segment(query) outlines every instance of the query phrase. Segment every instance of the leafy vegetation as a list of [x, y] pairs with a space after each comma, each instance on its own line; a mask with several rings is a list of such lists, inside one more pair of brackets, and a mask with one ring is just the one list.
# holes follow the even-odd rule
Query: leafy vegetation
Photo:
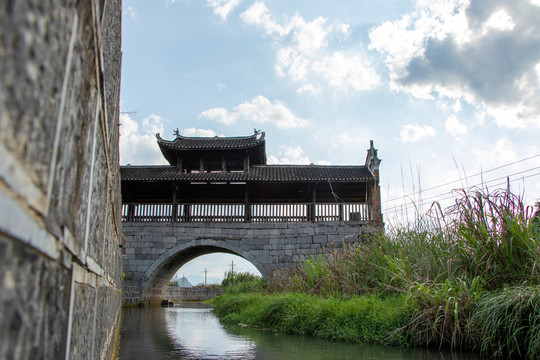
[[[411, 226], [368, 237], [358, 246], [329, 249], [325, 255], [303, 260], [300, 265], [286, 272], [276, 272], [265, 290], [261, 282], [231, 278], [228, 294], [216, 300], [216, 312], [227, 321], [238, 322], [279, 331], [322, 336], [326, 338], [361, 342], [400, 343], [476, 350], [485, 354], [533, 359], [540, 357], [540, 225], [532, 207], [525, 206], [521, 198], [507, 190], [487, 191], [458, 192], [454, 206], [444, 210], [434, 203], [429, 213], [419, 219]], [[255, 291], [259, 294], [241, 294]]]
[[266, 280], [262, 276], [258, 276], [248, 272], [236, 272], [228, 271], [222, 281], [221, 285], [225, 290], [226, 294], [237, 294], [258, 291], [260, 291], [266, 288]]

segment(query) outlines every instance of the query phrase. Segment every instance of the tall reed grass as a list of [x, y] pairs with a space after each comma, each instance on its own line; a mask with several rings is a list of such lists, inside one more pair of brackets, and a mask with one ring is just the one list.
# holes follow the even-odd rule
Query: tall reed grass
[[[362, 244], [346, 247], [341, 250], [329, 249], [325, 255], [307, 260], [287, 273], [276, 273], [269, 285], [269, 290], [274, 293], [297, 292], [329, 297], [338, 295], [347, 297], [374, 294], [383, 298], [391, 294], [406, 294], [413, 311], [411, 321], [401, 329], [413, 344], [455, 348], [476, 348], [485, 353], [494, 350], [499, 356], [516, 354], [533, 358], [539, 355], [537, 329], [540, 300], [536, 295], [528, 297], [530, 303], [511, 302], [512, 294], [523, 293], [523, 289], [537, 289], [540, 282], [540, 226], [533, 220], [534, 208], [524, 205], [523, 199], [507, 190], [490, 191], [475, 189], [456, 193], [455, 204], [444, 211], [436, 203], [425, 216], [418, 218], [414, 225], [364, 238]], [[506, 325], [504, 316], [509, 308], [522, 310], [529, 320], [523, 321], [515, 317], [510, 320], [517, 328]], [[502, 296], [508, 302], [506, 307], [493, 307], [492, 312], [485, 309]], [[489, 328], [495, 326], [498, 331], [494, 337], [489, 336]], [[489, 315], [494, 316], [499, 310], [497, 319], [481, 321]], [[516, 342], [516, 336], [529, 340]]]
[[228, 274], [224, 282], [227, 294], [215, 300], [216, 311], [229, 321], [246, 323], [279, 331], [320, 336], [332, 339], [363, 342], [402, 343], [463, 349], [474, 349], [486, 355], [540, 359], [540, 220], [534, 218], [534, 208], [524, 205], [523, 199], [506, 189], [492, 192], [480, 189], [457, 192], [454, 205], [444, 210], [436, 203], [425, 216], [418, 218], [413, 225], [365, 237], [359, 245], [328, 249], [326, 254], [300, 261], [297, 267], [273, 273], [266, 289], [263, 280], [240, 274]]
[[535, 359], [540, 359], [540, 288], [536, 286], [518, 286], [499, 290], [494, 293], [485, 294], [477, 303], [471, 318], [471, 332], [478, 350], [484, 354], [496, 357], [505, 357]]

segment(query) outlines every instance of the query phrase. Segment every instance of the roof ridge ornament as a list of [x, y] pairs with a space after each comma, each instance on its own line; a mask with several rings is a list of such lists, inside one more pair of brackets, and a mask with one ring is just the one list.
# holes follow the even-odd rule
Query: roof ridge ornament
[[181, 136], [179, 130], [179, 128], [177, 128], [177, 129], [173, 131], [173, 136], [174, 134], [177, 138]]
[[379, 170], [379, 165], [381, 161], [378, 157], [377, 153], [377, 149], [374, 148], [374, 145], [373, 140], [370, 140], [370, 147], [367, 152], [366, 160], [365, 164], [372, 173]]

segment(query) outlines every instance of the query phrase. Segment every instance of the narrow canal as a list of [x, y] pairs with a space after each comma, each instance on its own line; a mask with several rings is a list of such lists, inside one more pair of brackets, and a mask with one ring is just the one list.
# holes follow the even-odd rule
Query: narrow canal
[[183, 303], [171, 308], [123, 309], [118, 360], [148, 359], [155, 360], [184, 359], [241, 359], [274, 360], [352, 359], [393, 360], [410, 359], [433, 360], [471, 360], [480, 358], [469, 354], [458, 354], [427, 349], [404, 348], [364, 345], [328, 341], [309, 337], [282, 335], [236, 326], [224, 327], [214, 315], [208, 305], [199, 303]]

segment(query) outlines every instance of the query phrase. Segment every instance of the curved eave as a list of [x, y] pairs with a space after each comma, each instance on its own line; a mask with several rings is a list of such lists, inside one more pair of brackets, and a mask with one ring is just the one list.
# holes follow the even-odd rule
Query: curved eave
[[177, 170], [175, 166], [125, 166], [121, 167], [121, 173], [122, 181], [174, 181], [205, 182], [313, 182], [370, 182], [374, 180], [373, 176], [365, 166], [274, 166], [256, 166], [252, 168], [250, 172], [182, 173]]
[[259, 139], [256, 134], [244, 137], [215, 137], [211, 138], [207, 137], [186, 137], [178, 135], [174, 141], [164, 140], [159, 133], [156, 134], [157, 142], [163, 153], [163, 148], [176, 151], [211, 150], [221, 151], [232, 150], [245, 150], [264, 146], [265, 142], [264, 132]]

